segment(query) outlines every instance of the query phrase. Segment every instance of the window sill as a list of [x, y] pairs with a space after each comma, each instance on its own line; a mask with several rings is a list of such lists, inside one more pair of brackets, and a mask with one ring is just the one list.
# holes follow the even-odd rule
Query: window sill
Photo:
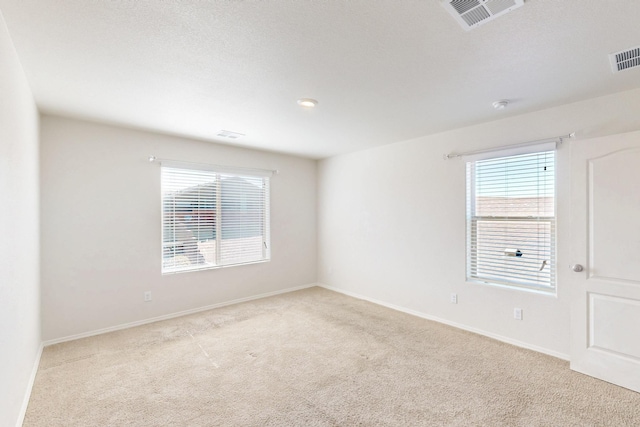
[[209, 270], [213, 270], [225, 268], [242, 266], [265, 263], [270, 261], [270, 259], [264, 259], [262, 260], [254, 261], [242, 263], [222, 265], [211, 265], [211, 264], [200, 267], [192, 268], [179, 268], [163, 270], [162, 273], [163, 276], [167, 275], [171, 275], [190, 272], [204, 271]]
[[467, 284], [468, 283], [484, 285], [492, 287], [515, 291], [520, 291], [546, 296], [555, 297], [557, 298], [557, 288], [549, 288], [531, 287], [523, 285], [498, 283], [480, 279], [468, 278], [466, 280]]

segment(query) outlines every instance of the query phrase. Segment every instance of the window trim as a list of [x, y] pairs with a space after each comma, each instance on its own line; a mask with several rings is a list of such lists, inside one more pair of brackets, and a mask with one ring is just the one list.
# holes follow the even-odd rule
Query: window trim
[[[543, 144], [524, 147], [519, 150], [493, 150], [489, 153], [484, 153], [480, 156], [474, 156], [466, 162], [466, 216], [465, 276], [467, 282], [483, 284], [510, 289], [533, 292], [548, 295], [557, 295], [557, 193], [558, 189], [557, 182], [557, 162], [556, 145], [550, 146], [550, 142]], [[476, 183], [475, 162], [531, 154], [543, 153], [545, 152], [553, 152], [554, 169], [553, 180], [553, 217], [528, 217], [488, 216], [476, 215]], [[473, 273], [474, 255], [478, 252], [473, 250], [474, 242], [477, 242], [477, 235], [474, 240], [474, 230], [477, 230], [477, 223], [482, 220], [499, 221], [524, 221], [539, 223], [548, 223], [550, 230], [550, 243], [549, 248], [551, 260], [549, 264], [550, 272], [550, 285], [534, 285], [516, 277], [510, 280], [502, 280], [496, 277], [483, 277]], [[473, 164], [474, 173], [470, 173], [470, 164]]]
[[[269, 262], [271, 258], [270, 207], [270, 179], [275, 171], [257, 169], [243, 168], [173, 161], [162, 161], [160, 170], [161, 180], [161, 195], [160, 199], [161, 209], [161, 274], [166, 275], [247, 265]], [[215, 237], [215, 263], [209, 263], [166, 268], [164, 263], [165, 259], [165, 248], [169, 246], [175, 246], [178, 241], [165, 242], [165, 196], [163, 188], [165, 184], [162, 176], [165, 169], [170, 169], [182, 171], [186, 174], [189, 170], [209, 174], [216, 177], [211, 181], [215, 183], [215, 218], [219, 219], [214, 221]], [[260, 178], [262, 182], [261, 198], [262, 206], [261, 212], [262, 220], [262, 258], [243, 262], [220, 263], [224, 254], [221, 249], [222, 238], [224, 225], [222, 184], [224, 176], [228, 177], [249, 178]], [[175, 225], [173, 229], [175, 237]]]

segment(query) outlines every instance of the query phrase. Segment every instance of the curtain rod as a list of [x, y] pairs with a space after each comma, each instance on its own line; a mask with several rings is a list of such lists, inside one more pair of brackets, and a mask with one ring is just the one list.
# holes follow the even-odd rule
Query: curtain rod
[[497, 147], [466, 152], [460, 153], [452, 153], [443, 155], [444, 160], [478, 154], [486, 153], [505, 149], [523, 147], [542, 143], [547, 142], [558, 141], [562, 143], [564, 139], [573, 138], [575, 137], [575, 132], [566, 135], [560, 136], [554, 138], [550, 138], [520, 143]]
[[182, 164], [194, 166], [200, 166], [205, 168], [225, 170], [236, 170], [249, 172], [268, 173], [275, 175], [279, 174], [279, 170], [275, 169], [262, 169], [254, 168], [238, 167], [226, 166], [204, 163], [175, 160], [171, 159], [159, 158], [151, 154], [148, 158], [149, 163], [155, 163], [170, 162], [178, 164]]

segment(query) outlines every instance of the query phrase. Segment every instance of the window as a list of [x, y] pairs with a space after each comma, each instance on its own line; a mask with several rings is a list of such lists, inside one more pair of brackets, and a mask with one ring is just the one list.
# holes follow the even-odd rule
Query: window
[[555, 151], [537, 152], [467, 162], [467, 280], [549, 291], [553, 291], [555, 286]]
[[255, 176], [246, 172], [236, 173], [220, 170], [200, 170], [168, 166], [161, 166], [162, 218], [162, 273], [171, 273], [266, 261], [270, 260], [269, 221], [269, 176]]

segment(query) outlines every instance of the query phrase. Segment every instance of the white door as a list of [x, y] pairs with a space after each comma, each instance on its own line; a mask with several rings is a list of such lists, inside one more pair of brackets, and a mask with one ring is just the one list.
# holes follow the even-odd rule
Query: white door
[[572, 206], [572, 272], [569, 276], [572, 295], [571, 369], [640, 392], [640, 132], [572, 142]]

